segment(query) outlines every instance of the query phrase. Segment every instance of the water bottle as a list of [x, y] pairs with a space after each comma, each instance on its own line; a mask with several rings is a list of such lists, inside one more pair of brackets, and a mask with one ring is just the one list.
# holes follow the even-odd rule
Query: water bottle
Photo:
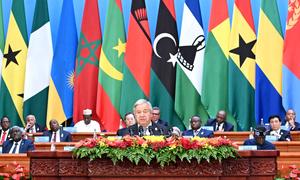
[[254, 139], [254, 134], [253, 127], [250, 127], [250, 130], [249, 139]]
[[94, 129], [93, 138], [93, 139], [97, 139], [96, 129]]
[[260, 123], [261, 126], [264, 126], [264, 123], [263, 118], [261, 118]]

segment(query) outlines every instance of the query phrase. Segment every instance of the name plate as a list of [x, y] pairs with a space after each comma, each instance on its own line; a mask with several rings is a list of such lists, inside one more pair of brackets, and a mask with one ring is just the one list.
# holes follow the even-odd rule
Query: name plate
[[0, 154], [2, 154], [2, 146], [0, 146]]
[[209, 131], [214, 131], [213, 126], [201, 126], [202, 129], [211, 130]]
[[265, 141], [266, 140], [270, 142], [274, 142], [278, 140], [278, 137], [273, 135], [266, 135]]
[[255, 145], [241, 145], [243, 146], [239, 146], [238, 150], [257, 150], [257, 146]]
[[71, 151], [76, 147], [73, 146], [64, 146], [64, 151]]
[[37, 136], [35, 137], [34, 138], [34, 142], [49, 142], [49, 136]]
[[77, 128], [75, 127], [63, 127], [63, 131], [64, 130], [71, 133], [76, 132], [77, 132]]

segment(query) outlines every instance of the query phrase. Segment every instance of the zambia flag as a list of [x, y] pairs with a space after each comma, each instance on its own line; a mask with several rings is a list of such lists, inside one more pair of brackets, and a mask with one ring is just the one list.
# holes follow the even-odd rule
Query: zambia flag
[[96, 115], [96, 103], [98, 75], [99, 58], [100, 54], [101, 44], [101, 37], [100, 22], [98, 6], [98, 0], [89, 0], [85, 1], [85, 5], [84, 10], [81, 28], [80, 38], [78, 48], [75, 71], [74, 92], [74, 106], [73, 119], [75, 123], [79, 121], [82, 117], [84, 109], [88, 108], [93, 111], [93, 119], [98, 119]]
[[[121, 88], [123, 77], [123, 72], [122, 74], [124, 55], [126, 47], [126, 43], [122, 9], [121, 0], [110, 0], [108, 10], [106, 17], [106, 26], [105, 24], [103, 43], [100, 59], [99, 70], [98, 86], [97, 105], [97, 113], [101, 121], [102, 129], [109, 131], [115, 131], [119, 128], [120, 120], [120, 111]], [[131, 91], [126, 93], [132, 93]]]
[[178, 51], [179, 45], [174, 6], [174, 2], [170, 0], [161, 0], [159, 6], [158, 17], [156, 29], [155, 38], [153, 43], [153, 47], [151, 78], [151, 84], [150, 99], [153, 106], [158, 106], [161, 110], [161, 118], [166, 121], [170, 122], [170, 124], [175, 125], [183, 129], [185, 128], [184, 124], [179, 118], [174, 110], [175, 88], [176, 68], [176, 64], [178, 60], [179, 62], [178, 55], [179, 57]]
[[279, 115], [283, 118], [285, 116], [285, 112], [282, 105], [282, 68], [283, 46], [283, 37], [278, 9], [276, 0], [265, 0], [261, 1], [261, 5], [258, 30], [256, 50], [256, 57], [257, 61], [256, 72], [256, 87], [255, 92], [256, 114], [256, 118], [257, 124], [263, 118], [264, 122], [267, 122], [269, 116], [274, 114]]
[[2, 79], [0, 93], [0, 117], [7, 115], [14, 125], [24, 126], [25, 125], [23, 117], [23, 106], [24, 86], [25, 72], [27, 52], [27, 47], [28, 39], [27, 35], [25, 13], [23, 0], [13, 0], [12, 6], [10, 14], [9, 22], [6, 41], [4, 51], [2, 70]]
[[138, 99], [148, 97], [150, 96], [150, 77], [151, 61], [152, 49], [148, 21], [147, 13], [144, 0], [133, 0], [132, 2], [130, 18], [129, 20], [128, 37], [126, 47], [125, 59], [125, 63], [123, 69], [123, 73], [124, 77], [122, 85], [121, 107], [120, 111], [122, 115], [132, 110], [134, 104]]

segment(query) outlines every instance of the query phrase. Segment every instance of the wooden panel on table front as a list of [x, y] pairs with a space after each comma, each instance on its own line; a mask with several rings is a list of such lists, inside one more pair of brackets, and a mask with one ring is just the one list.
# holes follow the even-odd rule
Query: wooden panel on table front
[[[0, 164], [3, 165], [7, 165], [11, 163], [18, 164], [24, 167], [24, 171], [26, 176], [29, 176], [30, 164], [29, 166], [30, 161], [28, 156], [27, 158], [27, 154], [0, 154]], [[7, 172], [13, 170], [11, 169], [4, 168], [4, 172], [0, 172], [1, 173]]]

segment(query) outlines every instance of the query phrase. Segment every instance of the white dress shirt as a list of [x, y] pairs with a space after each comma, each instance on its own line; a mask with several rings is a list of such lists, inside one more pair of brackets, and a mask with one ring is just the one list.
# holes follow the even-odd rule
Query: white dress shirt
[[[19, 154], [19, 152], [20, 146], [22, 142], [22, 138], [21, 140], [17, 142], [18, 143], [17, 147], [16, 148], [15, 154]], [[15, 144], [16, 142], [14, 141], [13, 140], [13, 145], [10, 150], [9, 153], [10, 154], [12, 154], [13, 148], [14, 150]]]
[[94, 120], [90, 120], [92, 121], [87, 125], [85, 124], [84, 120], [79, 121], [78, 123], [76, 123], [74, 127], [75, 127], [77, 132], [101, 132], [100, 126], [98, 122]]
[[60, 130], [57, 130], [55, 134], [53, 130], [53, 133], [52, 131], [51, 142], [60, 142]]
[[9, 131], [9, 129], [7, 129], [5, 132], [3, 129], [2, 129], [0, 138], [0, 142], [2, 140], [2, 136], [5, 134], [3, 133], [6, 132], [6, 134], [4, 140], [4, 142], [7, 138]]

